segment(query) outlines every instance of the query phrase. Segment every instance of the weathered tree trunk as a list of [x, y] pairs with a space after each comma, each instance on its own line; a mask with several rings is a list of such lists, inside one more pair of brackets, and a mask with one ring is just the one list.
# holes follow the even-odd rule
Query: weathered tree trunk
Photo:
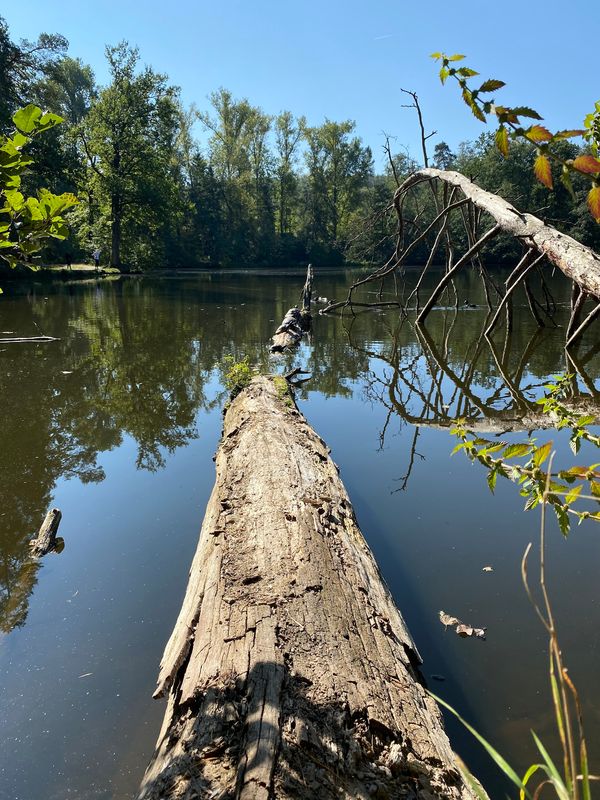
[[54, 508], [49, 510], [36, 537], [30, 543], [31, 550], [33, 557], [42, 557], [56, 548], [56, 536], [62, 516], [61, 510]]
[[251, 799], [290, 798], [471, 798], [442, 727], [439, 710], [422, 685], [418, 653], [356, 523], [352, 507], [327, 448], [296, 409], [281, 379], [258, 377], [234, 399], [225, 417], [223, 436], [216, 458], [216, 482], [208, 505], [184, 603], [161, 664], [156, 696], [168, 695], [168, 704], [156, 751], [143, 781], [139, 800], [210, 798]]

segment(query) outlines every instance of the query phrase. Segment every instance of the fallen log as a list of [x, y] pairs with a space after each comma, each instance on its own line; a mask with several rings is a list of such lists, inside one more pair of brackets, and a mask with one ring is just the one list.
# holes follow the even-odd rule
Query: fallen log
[[31, 552], [32, 556], [39, 558], [56, 549], [60, 544], [61, 540], [57, 540], [57, 534], [62, 515], [61, 511], [56, 508], [49, 510], [36, 537], [30, 542]]
[[293, 307], [287, 311], [285, 317], [272, 338], [272, 343], [270, 347], [270, 352], [282, 352], [296, 346], [300, 341], [304, 333], [308, 328], [310, 318], [310, 314], [308, 314], [297, 307]]
[[303, 335], [310, 327], [311, 316], [310, 309], [312, 295], [313, 273], [312, 265], [308, 264], [306, 280], [301, 295], [301, 309], [296, 306], [288, 310], [281, 324], [273, 335], [270, 351], [274, 353], [292, 349], [299, 343]]
[[207, 509], [182, 609], [162, 659], [155, 697], [168, 695], [168, 703], [156, 750], [142, 782], [139, 800], [216, 797], [261, 800], [284, 798], [472, 798], [444, 732], [438, 707], [423, 686], [418, 652], [355, 520], [352, 506], [327, 448], [295, 407], [283, 378], [257, 377], [233, 400], [225, 416], [223, 435], [216, 457], [216, 481]]

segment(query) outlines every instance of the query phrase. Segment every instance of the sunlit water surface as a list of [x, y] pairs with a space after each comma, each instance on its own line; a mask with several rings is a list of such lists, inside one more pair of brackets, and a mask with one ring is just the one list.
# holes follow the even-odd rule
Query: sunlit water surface
[[[495, 352], [480, 335], [486, 312], [479, 284], [469, 275], [459, 283], [460, 308], [433, 311], [424, 335], [392, 310], [315, 319], [312, 335], [295, 357], [269, 358], [268, 339], [287, 308], [297, 300], [304, 276], [283, 270], [122, 279], [117, 281], [8, 283], [0, 303], [0, 329], [18, 335], [49, 334], [61, 340], [43, 344], [0, 344], [0, 678], [1, 800], [103, 800], [133, 796], [152, 753], [165, 706], [151, 698], [161, 654], [180, 607], [203, 513], [212, 485], [225, 394], [219, 364], [228, 353], [277, 370], [300, 364], [313, 375], [298, 396], [299, 407], [332, 450], [363, 530], [424, 659], [423, 673], [431, 688], [455, 706], [521, 770], [535, 759], [531, 727], [551, 746], [555, 742], [548, 684], [546, 636], [525, 596], [519, 572], [523, 550], [539, 534], [539, 512], [524, 513], [517, 488], [503, 480], [492, 497], [481, 468], [450, 452], [454, 443], [447, 426], [452, 415], [483, 416], [500, 427], [504, 408], [517, 420], [522, 402], [535, 398], [546, 376], [565, 369], [561, 330], [548, 327], [538, 333], [522, 298], [516, 302], [514, 332], [507, 347], [500, 329]], [[582, 696], [593, 766], [600, 763], [600, 706], [597, 683], [600, 648], [600, 528], [588, 522], [563, 539], [552, 522], [549, 526], [549, 582], [565, 657]], [[30, 563], [27, 543], [52, 505], [63, 511], [64, 552]], [[447, 721], [453, 744], [496, 797], [503, 793], [495, 769], [457, 724]], [[486, 641], [460, 639], [438, 621], [439, 609], [489, 629]], [[352, 278], [351, 271], [317, 273], [318, 295], [342, 298]], [[598, 335], [591, 332], [582, 350], [593, 348], [578, 385], [593, 396], [600, 360], [592, 353]], [[566, 302], [569, 290], [557, 284], [556, 299]], [[564, 453], [564, 437], [553, 435]]]

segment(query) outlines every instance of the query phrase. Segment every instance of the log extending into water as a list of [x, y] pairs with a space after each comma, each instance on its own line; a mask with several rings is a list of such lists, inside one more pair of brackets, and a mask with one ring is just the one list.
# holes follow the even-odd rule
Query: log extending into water
[[57, 538], [56, 536], [62, 516], [61, 511], [56, 508], [49, 510], [36, 537], [32, 540], [30, 544], [32, 556], [37, 557], [41, 557], [57, 548]]
[[139, 800], [214, 798], [265, 800], [276, 798], [423, 798], [472, 798], [444, 732], [438, 707], [422, 686], [418, 653], [357, 525], [351, 505], [328, 450], [295, 407], [283, 379], [258, 377], [233, 400], [225, 417], [223, 435], [216, 457], [216, 482], [208, 505], [183, 606], [162, 660], [156, 696], [168, 695], [168, 704], [156, 751], [142, 783]]

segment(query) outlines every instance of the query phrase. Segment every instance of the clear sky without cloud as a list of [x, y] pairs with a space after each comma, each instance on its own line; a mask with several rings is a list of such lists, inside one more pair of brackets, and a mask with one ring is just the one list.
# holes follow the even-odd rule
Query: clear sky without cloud
[[444, 139], [454, 148], [462, 140], [474, 138], [485, 129], [461, 102], [456, 85], [441, 86], [430, 53], [437, 50], [468, 54], [467, 64], [486, 77], [502, 78], [508, 85], [498, 96], [506, 104], [531, 105], [543, 115], [549, 128], [577, 127], [599, 97], [597, 74], [600, 35], [600, 6], [597, 0], [550, 1], [537, 3], [512, 0], [453, 2], [388, 0], [228, 0], [212, 1], [63, 0], [53, 3], [32, 0], [0, 6], [14, 38], [35, 38], [41, 31], [62, 33], [70, 40], [70, 54], [92, 65], [100, 84], [108, 81], [103, 46], [125, 39], [139, 47], [142, 60], [168, 75], [182, 89], [182, 101], [206, 109], [210, 92], [222, 86], [273, 114], [285, 109], [307, 117], [309, 124], [319, 124], [324, 118], [356, 120], [358, 133], [373, 149], [377, 164], [381, 165], [382, 130], [395, 137], [398, 147], [405, 145], [416, 158], [419, 154], [416, 122], [411, 112], [401, 107], [406, 101], [399, 87], [415, 90], [421, 99], [428, 128], [439, 131], [431, 143]]

